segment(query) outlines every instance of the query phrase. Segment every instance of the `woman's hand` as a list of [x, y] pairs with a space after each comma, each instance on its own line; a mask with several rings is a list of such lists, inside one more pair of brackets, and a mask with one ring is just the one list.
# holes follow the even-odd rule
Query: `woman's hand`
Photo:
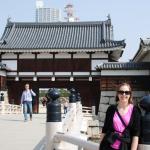
[[105, 133], [100, 133], [100, 143], [102, 141], [105, 135]]
[[134, 136], [132, 139], [131, 148], [131, 150], [137, 150], [139, 138], [138, 136]]

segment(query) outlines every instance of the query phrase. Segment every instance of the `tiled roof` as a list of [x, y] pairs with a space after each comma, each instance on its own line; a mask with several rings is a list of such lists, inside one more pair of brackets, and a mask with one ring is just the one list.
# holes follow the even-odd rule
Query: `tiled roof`
[[97, 65], [96, 70], [145, 70], [150, 69], [150, 62], [142, 62], [136, 63], [132, 62], [122, 63], [117, 62], [114, 62], [110, 63], [104, 63]]
[[148, 38], [144, 40], [142, 39], [140, 39], [139, 49], [138, 50], [132, 60], [134, 62], [142, 61], [145, 56], [149, 54], [147, 53], [150, 53], [150, 38]]
[[93, 22], [66, 22], [44, 23], [33, 23], [21, 22], [23, 23], [15, 22], [8, 22], [5, 28], [5, 30], [0, 42], [0, 50], [3, 49], [10, 49], [8, 50], [15, 49], [73, 49], [77, 50], [82, 49], [104, 49], [115, 48], [120, 47], [121, 49], [125, 47], [125, 43], [124, 40], [120, 41], [114, 41], [111, 37], [112, 32], [111, 29], [111, 22], [109, 19], [105, 21]]

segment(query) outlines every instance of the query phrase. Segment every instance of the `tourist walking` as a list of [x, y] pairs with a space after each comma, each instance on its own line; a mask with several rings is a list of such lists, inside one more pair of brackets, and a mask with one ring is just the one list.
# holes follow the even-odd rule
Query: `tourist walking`
[[140, 115], [139, 111], [137, 107], [133, 105], [132, 92], [130, 85], [127, 83], [123, 83], [119, 85], [117, 89], [116, 99], [117, 105], [112, 105], [108, 107], [106, 114], [106, 116], [102, 130], [100, 148], [100, 150], [137, 150], [140, 132]]
[[33, 92], [32, 88], [31, 90], [29, 84], [27, 84], [29, 83], [25, 84], [25, 89], [22, 93], [21, 100], [21, 106], [23, 103], [23, 107], [24, 119], [25, 122], [28, 121], [28, 112], [30, 115], [30, 120], [32, 120], [32, 96], [36, 96], [35, 92]]

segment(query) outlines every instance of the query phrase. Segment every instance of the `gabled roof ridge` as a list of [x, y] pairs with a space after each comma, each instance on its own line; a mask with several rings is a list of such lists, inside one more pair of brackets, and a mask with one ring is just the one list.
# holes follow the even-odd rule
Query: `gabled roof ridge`
[[89, 21], [75, 22], [8, 22], [6, 26], [8, 27], [13, 26], [14, 23], [16, 26], [54, 26], [52, 25], [58, 26], [56, 25], [61, 26], [72, 26], [76, 25], [75, 26], [77, 25], [82, 26], [82, 25], [86, 26], [93, 25], [91, 26], [96, 25], [102, 25], [102, 23], [106, 23], [104, 24], [111, 22], [107, 20], [105, 21]]

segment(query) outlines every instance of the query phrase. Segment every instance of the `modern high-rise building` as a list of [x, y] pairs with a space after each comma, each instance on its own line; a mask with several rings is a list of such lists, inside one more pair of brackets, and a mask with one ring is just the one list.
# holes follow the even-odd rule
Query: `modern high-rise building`
[[43, 8], [44, 7], [44, 3], [43, 0], [36, 0], [36, 8]]
[[64, 12], [65, 10], [67, 17], [66, 15], [65, 20], [67, 20], [67, 22], [76, 22], [80, 19], [77, 17], [75, 17], [74, 10], [74, 6], [70, 3], [68, 4], [64, 7]]
[[44, 7], [44, 3], [43, 0], [36, 0], [36, 22], [57, 22], [61, 21], [61, 14], [60, 9], [54, 8], [48, 8]]

